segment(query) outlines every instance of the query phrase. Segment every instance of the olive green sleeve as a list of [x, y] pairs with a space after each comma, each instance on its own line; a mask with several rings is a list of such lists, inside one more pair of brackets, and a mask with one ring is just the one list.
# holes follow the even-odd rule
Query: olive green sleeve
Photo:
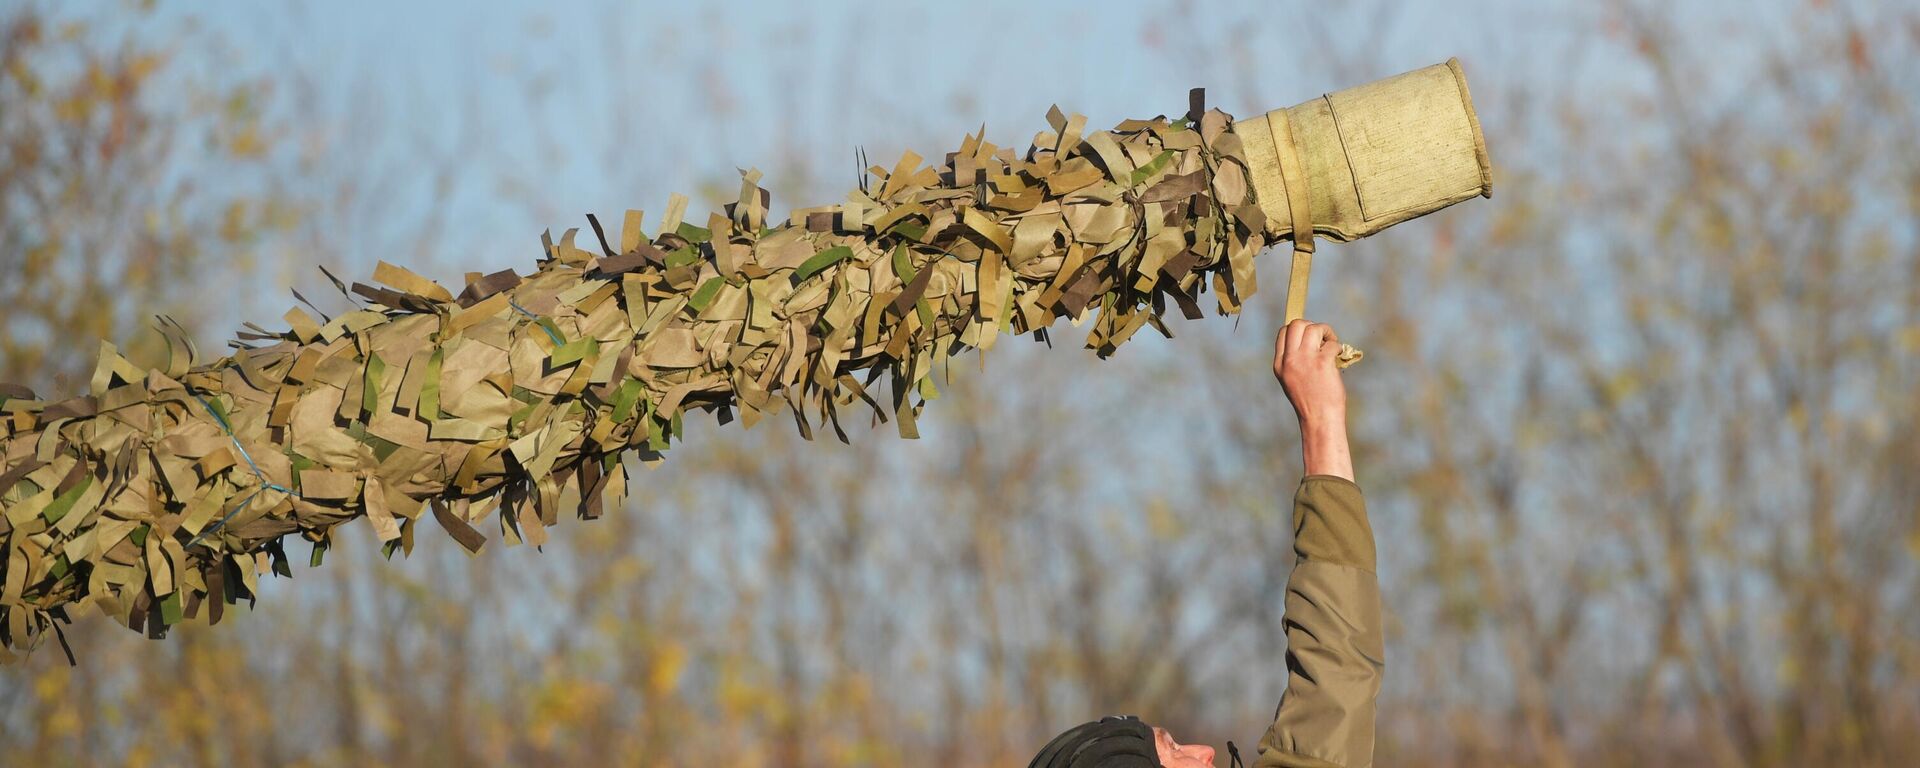
[[1294, 499], [1294, 520], [1296, 564], [1288, 580], [1285, 601], [1286, 660], [1289, 682], [1273, 724], [1260, 743], [1256, 768], [1364, 768], [1372, 764], [1376, 705], [1384, 664], [1381, 603], [1375, 571], [1375, 549], [1361, 491], [1353, 482], [1333, 476], [1317, 475], [1304, 478]]

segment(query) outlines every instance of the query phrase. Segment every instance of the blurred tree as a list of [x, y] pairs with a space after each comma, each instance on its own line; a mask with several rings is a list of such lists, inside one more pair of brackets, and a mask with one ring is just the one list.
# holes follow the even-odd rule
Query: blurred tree
[[265, 182], [276, 137], [262, 107], [273, 92], [266, 81], [211, 73], [204, 60], [178, 66], [179, 57], [207, 56], [214, 49], [200, 32], [147, 23], [146, 5], [126, 6], [127, 17], [89, 17], [68, 6], [25, 1], [0, 9], [0, 132], [0, 275], [0, 381], [32, 385], [44, 397], [67, 397], [83, 385], [101, 339], [128, 344], [137, 355], [163, 342], [147, 331], [155, 313], [168, 313], [191, 329], [215, 310], [238, 302], [219, 293], [240, 293], [250, 265], [249, 250], [264, 230], [287, 227], [294, 210]]

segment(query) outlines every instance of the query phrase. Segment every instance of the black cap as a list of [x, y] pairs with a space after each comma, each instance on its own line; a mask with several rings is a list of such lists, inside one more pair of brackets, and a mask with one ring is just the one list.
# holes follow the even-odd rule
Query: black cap
[[1029, 764], [1028, 768], [1161, 768], [1151, 727], [1134, 716], [1111, 716], [1072, 728], [1051, 740]]

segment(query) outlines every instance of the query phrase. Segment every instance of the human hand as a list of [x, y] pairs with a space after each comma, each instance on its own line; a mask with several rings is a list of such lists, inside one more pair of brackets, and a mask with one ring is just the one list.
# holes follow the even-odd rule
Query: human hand
[[1297, 319], [1283, 327], [1276, 337], [1273, 370], [1302, 423], [1345, 422], [1346, 393], [1336, 359], [1342, 349], [1337, 335], [1329, 325]]
[[1289, 323], [1277, 334], [1273, 369], [1298, 417], [1303, 444], [1302, 449], [1307, 475], [1327, 474], [1354, 480], [1346, 433], [1346, 393], [1338, 364], [1342, 346], [1331, 326], [1299, 319]]

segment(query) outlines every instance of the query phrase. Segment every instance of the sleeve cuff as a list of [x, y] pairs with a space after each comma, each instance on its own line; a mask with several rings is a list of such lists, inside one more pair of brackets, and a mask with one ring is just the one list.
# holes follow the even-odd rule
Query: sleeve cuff
[[1312, 475], [1304, 477], [1294, 499], [1294, 550], [1300, 560], [1348, 565], [1373, 573], [1376, 568], [1375, 546], [1364, 498], [1358, 485], [1349, 480], [1329, 475]]
[[1355, 481], [1335, 475], [1327, 474], [1304, 475], [1301, 482], [1303, 487], [1311, 482], [1313, 483], [1323, 482], [1348, 487], [1354, 494], [1361, 494], [1362, 490]]

